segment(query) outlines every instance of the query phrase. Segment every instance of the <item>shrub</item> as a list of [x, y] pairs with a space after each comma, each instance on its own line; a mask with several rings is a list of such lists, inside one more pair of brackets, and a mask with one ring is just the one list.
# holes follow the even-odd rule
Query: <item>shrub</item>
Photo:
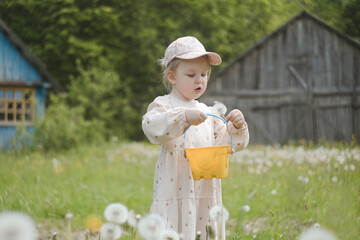
[[88, 143], [96, 141], [103, 140], [104, 124], [101, 120], [93, 119], [89, 120], [84, 119], [84, 108], [80, 105], [76, 107], [69, 107], [66, 101], [66, 95], [62, 94], [50, 95], [50, 101], [51, 103], [47, 109], [45, 116], [42, 118], [37, 120], [35, 125], [34, 144], [42, 147], [46, 150], [53, 150], [68, 149], [76, 146], [80, 143]]

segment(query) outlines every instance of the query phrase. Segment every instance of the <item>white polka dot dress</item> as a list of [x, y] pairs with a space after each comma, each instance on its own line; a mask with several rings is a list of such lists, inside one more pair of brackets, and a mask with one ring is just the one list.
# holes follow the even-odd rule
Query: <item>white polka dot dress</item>
[[[143, 131], [151, 143], [160, 145], [160, 154], [155, 167], [153, 198], [153, 202], [151, 206], [150, 212], [158, 214], [163, 217], [166, 222], [166, 227], [184, 235], [184, 240], [194, 240], [198, 230], [202, 232], [201, 239], [205, 239], [206, 233], [205, 226], [213, 224], [209, 216], [209, 211], [213, 205], [222, 205], [221, 190], [221, 180], [219, 179], [193, 181], [192, 174], [188, 160], [184, 156], [184, 143], [186, 148], [213, 146], [230, 144], [230, 139], [229, 132], [226, 125], [219, 119], [209, 116], [205, 122], [197, 126], [191, 126], [187, 132], [185, 142], [184, 139], [184, 130], [188, 125], [185, 118], [185, 108], [196, 108], [201, 110], [206, 113], [214, 113], [214, 109], [196, 101], [186, 102], [171, 94], [156, 98], [149, 106], [146, 114], [144, 115], [142, 123]], [[249, 139], [248, 128], [237, 129], [229, 122], [232, 131], [233, 139], [233, 146], [237, 152], [247, 146]]]

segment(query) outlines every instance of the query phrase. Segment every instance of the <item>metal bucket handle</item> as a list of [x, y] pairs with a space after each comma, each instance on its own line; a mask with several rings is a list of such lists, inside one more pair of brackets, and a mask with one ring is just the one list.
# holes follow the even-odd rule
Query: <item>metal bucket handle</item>
[[[221, 117], [217, 115], [210, 113], [204, 113], [208, 116], [216, 117], [217, 118], [223, 121], [227, 126], [229, 130], [231, 141], [231, 154], [233, 154], [233, 143], [232, 134], [230, 126], [229, 126], [227, 121], [226, 121]], [[191, 126], [190, 124], [189, 126], [187, 126], [184, 132], [184, 141], [185, 142], [186, 133], [187, 131]], [[186, 158], [186, 153], [184, 149], [184, 155]], [[185, 147], [185, 143], [184, 143], [184, 147]]]

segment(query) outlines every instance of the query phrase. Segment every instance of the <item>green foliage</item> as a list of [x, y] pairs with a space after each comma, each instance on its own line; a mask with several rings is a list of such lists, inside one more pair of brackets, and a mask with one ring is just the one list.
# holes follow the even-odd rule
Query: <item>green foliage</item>
[[69, 149], [75, 147], [81, 143], [90, 143], [96, 141], [100, 141], [103, 139], [102, 134], [104, 130], [103, 122], [96, 120], [85, 120], [83, 116], [84, 110], [82, 106], [74, 107], [70, 108], [66, 103], [66, 97], [63, 95], [50, 95], [51, 104], [48, 108], [44, 118], [37, 120], [35, 127], [35, 135], [34, 144], [46, 150], [54, 150]]
[[345, 32], [349, 35], [355, 37], [359, 42], [360, 40], [360, 0], [349, 0], [345, 6], [342, 12], [343, 22]]
[[[105, 121], [105, 128], [112, 132], [114, 126], [118, 126], [126, 137], [133, 139], [143, 139], [144, 136], [141, 129], [141, 116], [145, 113], [147, 105], [157, 96], [166, 93], [160, 78], [161, 69], [155, 62], [163, 56], [165, 49], [172, 41], [181, 36], [190, 35], [198, 37], [208, 50], [218, 52], [223, 58], [223, 66], [239, 54], [299, 12], [305, 9], [340, 30], [356, 38], [360, 38], [359, 21], [359, 0], [334, 1], [320, 0], [297, 0], [293, 1], [283, 0], [204, 0], [200, 1], [184, 0], [173, 1], [165, 0], [110, 0], [106, 1], [94, 0], [10, 0], [2, 0], [0, 4], [0, 16], [47, 66], [52, 75], [68, 90], [71, 97], [71, 104], [84, 104], [84, 119], [94, 119], [98, 116], [100, 121]], [[113, 93], [104, 93], [105, 89], [98, 85], [99, 93], [77, 82], [90, 83], [90, 79], [78, 80], [93, 75], [98, 79], [91, 85], [102, 84], [96, 71], [104, 71], [105, 66], [110, 75], [111, 81], [115, 88], [120, 88], [118, 101], [108, 100], [104, 101], [103, 97], [114, 99]], [[116, 84], [114, 72], [120, 77]], [[94, 98], [88, 98], [90, 92], [95, 94]], [[109, 65], [100, 64], [106, 59]], [[75, 90], [82, 85], [85, 89]], [[93, 108], [100, 103], [100, 109]], [[82, 99], [76, 99], [77, 93]]]
[[105, 130], [104, 134], [108, 137], [115, 135], [124, 135], [123, 122], [128, 121], [128, 117], [131, 113], [132, 109], [128, 110], [129, 102], [129, 96], [130, 92], [128, 86], [121, 80], [116, 72], [112, 70], [110, 63], [104, 59], [101, 59], [98, 64], [87, 70], [85, 70], [81, 64], [78, 64], [78, 69], [79, 75], [75, 77], [71, 77], [71, 82], [69, 88], [68, 102], [71, 107], [81, 106], [84, 111], [83, 114], [84, 119], [93, 121], [97, 120], [104, 123]]

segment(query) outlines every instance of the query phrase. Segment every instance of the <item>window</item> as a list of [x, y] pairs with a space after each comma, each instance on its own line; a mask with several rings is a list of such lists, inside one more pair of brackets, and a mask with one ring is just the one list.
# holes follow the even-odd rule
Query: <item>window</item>
[[0, 87], [0, 125], [16, 125], [16, 123], [24, 122], [27, 123], [32, 123], [34, 115], [34, 88], [20, 88]]

